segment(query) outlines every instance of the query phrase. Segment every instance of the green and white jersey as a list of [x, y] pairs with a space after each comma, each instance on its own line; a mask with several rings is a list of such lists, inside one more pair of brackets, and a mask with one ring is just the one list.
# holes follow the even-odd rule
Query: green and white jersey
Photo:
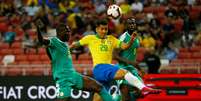
[[56, 37], [54, 37], [50, 39], [50, 43], [48, 47], [49, 54], [51, 57], [52, 72], [54, 80], [58, 79], [62, 80], [60, 79], [71, 80], [72, 75], [71, 74], [76, 71], [75, 70], [73, 67], [72, 58], [71, 56], [69, 47], [67, 43], [63, 42], [59, 39]]
[[[140, 42], [139, 38], [136, 38], [133, 43], [131, 47], [129, 49], [121, 51], [120, 54], [120, 56], [127, 59], [131, 61], [135, 61], [136, 59], [137, 52], [137, 48], [140, 46]], [[131, 37], [129, 33], [127, 32], [123, 33], [119, 38], [120, 40], [126, 43], [128, 43], [131, 39]], [[119, 62], [119, 64], [124, 66], [128, 66], [129, 65], [121, 62]]]

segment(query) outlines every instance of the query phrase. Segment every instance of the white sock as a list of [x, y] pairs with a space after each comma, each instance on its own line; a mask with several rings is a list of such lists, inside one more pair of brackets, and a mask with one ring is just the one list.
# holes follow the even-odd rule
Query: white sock
[[142, 90], [142, 88], [146, 87], [143, 82], [142, 83], [139, 79], [129, 72], [125, 74], [127, 75], [124, 76], [125, 79], [129, 84], [138, 88], [141, 90]]

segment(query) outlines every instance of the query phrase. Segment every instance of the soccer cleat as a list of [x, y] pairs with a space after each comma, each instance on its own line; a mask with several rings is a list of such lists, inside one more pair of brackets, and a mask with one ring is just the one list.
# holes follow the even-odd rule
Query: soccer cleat
[[161, 90], [159, 89], [155, 89], [148, 87], [144, 87], [141, 91], [141, 96], [143, 97], [149, 94], [157, 94], [161, 93]]

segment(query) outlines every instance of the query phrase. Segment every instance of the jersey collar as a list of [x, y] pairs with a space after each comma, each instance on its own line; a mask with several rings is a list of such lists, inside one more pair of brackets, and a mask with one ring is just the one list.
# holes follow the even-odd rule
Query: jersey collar
[[127, 30], [126, 33], [128, 36], [131, 36]]
[[104, 38], [101, 38], [96, 32], [96, 37], [99, 39], [106, 39], [107, 37], [107, 36], [106, 34]]

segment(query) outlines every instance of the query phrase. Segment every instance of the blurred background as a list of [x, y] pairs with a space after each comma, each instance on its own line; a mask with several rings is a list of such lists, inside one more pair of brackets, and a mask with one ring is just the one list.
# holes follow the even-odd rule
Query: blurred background
[[[113, 0], [38, 0], [0, 0], [0, 75], [3, 77], [12, 76], [10, 77], [27, 76], [51, 76], [51, 70], [50, 61], [46, 54], [45, 48], [38, 43], [36, 31], [36, 27], [33, 20], [39, 16], [44, 18], [47, 26], [47, 33], [42, 33], [46, 37], [50, 37], [55, 35], [55, 28], [60, 22], [68, 24], [72, 30], [72, 35], [69, 44], [73, 41], [77, 40], [88, 34], [95, 34], [95, 27], [94, 25], [96, 20], [107, 17], [106, 12], [108, 5], [112, 4]], [[109, 29], [111, 34], [117, 37], [125, 31], [125, 27], [124, 23], [126, 19], [132, 16], [136, 19], [138, 27], [138, 31], [141, 41], [141, 45], [137, 50], [137, 60], [145, 71], [145, 74], [201, 74], [201, 0], [114, 0], [121, 7], [123, 14], [119, 20], [109, 19]], [[72, 50], [72, 57], [75, 68], [81, 73], [87, 75], [91, 75], [92, 61], [88, 48], [82, 47], [77, 49]], [[112, 63], [116, 63], [115, 59]]]

